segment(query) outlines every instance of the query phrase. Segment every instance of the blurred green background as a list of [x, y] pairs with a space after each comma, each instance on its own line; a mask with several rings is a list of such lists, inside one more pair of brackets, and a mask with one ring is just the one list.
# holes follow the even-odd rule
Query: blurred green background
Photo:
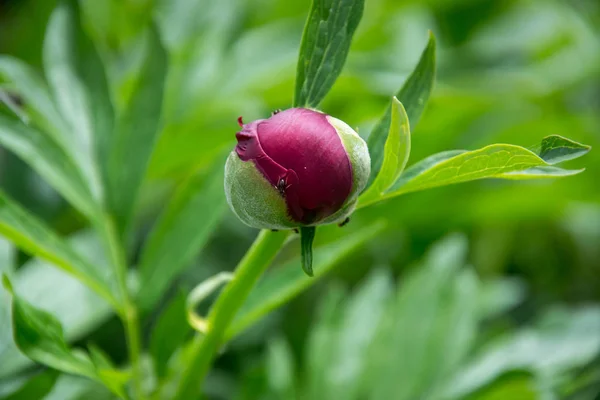
[[[412, 70], [432, 29], [438, 41], [438, 74], [435, 88], [419, 126], [413, 127], [411, 164], [435, 152], [453, 149], [475, 149], [491, 143], [509, 143], [532, 147], [546, 135], [559, 134], [594, 147], [590, 154], [567, 165], [572, 168], [587, 168], [584, 173], [566, 179], [522, 182], [479, 181], [402, 196], [358, 212], [346, 228], [328, 227], [319, 231], [317, 242], [322, 245], [383, 218], [389, 228], [344, 262], [334, 273], [232, 343], [208, 377], [207, 397], [217, 399], [291, 398], [290, 386], [310, 399], [346, 399], [319, 380], [338, 365], [352, 364], [352, 358], [317, 359], [325, 336], [346, 355], [350, 350], [344, 347], [344, 332], [362, 332], [377, 307], [367, 307], [379, 285], [395, 285], [408, 299], [397, 317], [404, 322], [396, 331], [424, 352], [407, 356], [404, 368], [389, 367], [403, 387], [417, 385], [386, 398], [408, 399], [449, 397], [499, 399], [599, 399], [600, 390], [600, 76], [600, 3], [595, 0], [450, 0], [426, 1], [368, 0], [343, 73], [323, 103], [321, 108], [367, 135], [388, 102]], [[162, 119], [164, 124], [138, 211], [139, 227], [132, 249], [139, 247], [171, 190], [187, 176], [212, 164], [235, 144], [236, 118], [255, 119], [291, 105], [298, 47], [310, 1], [243, 0], [80, 0], [84, 26], [96, 43], [107, 66], [117, 100], [127, 96], [129, 83], [139, 64], [139, 35], [154, 18], [169, 52], [170, 66]], [[0, 187], [64, 235], [70, 235], [85, 229], [83, 220], [38, 176], [14, 155], [0, 149]], [[50, 0], [7, 0], [0, 2], [0, 53], [13, 54], [41, 70], [41, 51], [46, 22], [56, 3]], [[251, 243], [256, 231], [245, 227], [228, 211], [211, 240], [189, 269], [173, 283], [170, 296], [216, 272], [232, 269]], [[439, 242], [435, 251], [464, 253], [464, 266], [479, 289], [457, 303], [457, 319], [451, 318], [442, 305], [452, 303], [453, 295], [426, 285], [442, 274], [425, 261], [429, 247]], [[70, 338], [84, 342], [92, 339], [118, 360], [125, 359], [121, 329], [117, 319], [105, 311], [84, 317], [86, 309], [72, 319], [85, 322]], [[411, 360], [448, 360], [459, 346], [466, 347], [439, 377], [407, 368]], [[482, 308], [473, 319], [473, 332], [464, 346], [452, 340], [453, 325], [460, 326], [461, 309]], [[16, 380], [16, 373], [2, 356], [0, 384]], [[55, 313], [69, 315], [69, 303], [63, 301]], [[345, 323], [330, 325], [336, 308]], [[17, 252], [17, 265], [24, 265], [29, 257]], [[431, 317], [436, 329], [418, 328]], [[423, 332], [429, 342], [422, 344], [413, 332]], [[430, 315], [425, 312], [432, 301], [440, 306]], [[288, 248], [281, 259], [292, 257], [296, 248]], [[42, 294], [47, 285], [27, 289]], [[353, 321], [349, 307], [363, 316]], [[460, 287], [463, 274], [453, 271]], [[144, 324], [152, 327], [154, 313]], [[381, 389], [373, 398], [385, 398]]]

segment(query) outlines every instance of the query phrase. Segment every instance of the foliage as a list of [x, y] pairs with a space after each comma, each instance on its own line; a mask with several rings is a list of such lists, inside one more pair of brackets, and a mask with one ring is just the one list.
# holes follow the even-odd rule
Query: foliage
[[[34, 65], [8, 54], [0, 56], [0, 155], [0, 233], [12, 243], [0, 241], [0, 265], [6, 290], [0, 296], [0, 398], [197, 398], [200, 380], [209, 398], [507, 398], [593, 397], [598, 385], [598, 306], [555, 305], [572, 301], [599, 302], [595, 267], [600, 221], [599, 197], [594, 180], [600, 165], [593, 151], [582, 165], [578, 159], [597, 143], [597, 73], [600, 62], [596, 51], [598, 11], [591, 2], [557, 4], [540, 0], [528, 5], [513, 1], [494, 6], [482, 1], [427, 3], [345, 0], [313, 0], [300, 42], [306, 5], [203, 0], [97, 2], [63, 1], [49, 14], [46, 33], [30, 46], [0, 44]], [[356, 126], [369, 144], [373, 173], [349, 228], [320, 227], [315, 242], [313, 279], [302, 274], [298, 240], [292, 234], [262, 232], [250, 248], [251, 233], [230, 218], [223, 199], [222, 167], [239, 111], [258, 116], [293, 104], [319, 108]], [[199, 282], [239, 261], [237, 271], [208, 310], [187, 298], [191, 282]], [[403, 268], [441, 234], [462, 229], [469, 237], [453, 236], [439, 243], [407, 272]], [[474, 182], [483, 178], [516, 179], [570, 177], [546, 183]], [[187, 320], [191, 314], [208, 327], [194, 337]], [[7, 30], [35, 32], [31, 25], [15, 24]], [[521, 281], [498, 277], [507, 273], [520, 275]], [[258, 281], [273, 259], [275, 266]], [[555, 165], [569, 161], [570, 170]]]

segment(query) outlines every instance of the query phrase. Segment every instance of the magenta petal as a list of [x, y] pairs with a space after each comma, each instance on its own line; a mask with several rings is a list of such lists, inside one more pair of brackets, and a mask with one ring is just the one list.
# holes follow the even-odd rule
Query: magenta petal
[[[293, 171], [297, 175], [298, 186], [290, 186], [289, 195], [286, 191], [286, 200], [291, 214], [297, 221], [307, 224], [320, 220], [334, 213], [341, 208], [352, 190], [352, 170], [350, 162], [337, 131], [329, 123], [325, 114], [307, 109], [296, 108], [286, 110], [258, 123], [257, 128], [261, 146], [267, 156], [283, 168]], [[301, 210], [300, 216], [295, 210]]]
[[259, 120], [243, 125], [243, 129], [235, 135], [238, 141], [236, 152], [242, 161], [252, 160], [271, 185], [285, 198], [290, 216], [296, 221], [303, 224], [312, 224], [338, 211], [350, 194], [352, 187], [352, 168], [347, 153], [335, 128], [329, 123], [325, 114], [308, 109], [294, 108], [277, 113], [267, 120]]

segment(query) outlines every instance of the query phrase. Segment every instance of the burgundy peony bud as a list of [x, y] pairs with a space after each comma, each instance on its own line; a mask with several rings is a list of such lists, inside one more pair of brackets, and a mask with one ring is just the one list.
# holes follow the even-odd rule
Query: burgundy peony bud
[[238, 121], [242, 129], [236, 136], [238, 143], [226, 162], [225, 186], [228, 203], [239, 218], [248, 225], [256, 228], [281, 229], [341, 222], [353, 211], [359, 194], [367, 183], [370, 170], [370, 159], [366, 143], [344, 122], [315, 110], [300, 108], [293, 108], [275, 114], [270, 118], [243, 124], [241, 117]]

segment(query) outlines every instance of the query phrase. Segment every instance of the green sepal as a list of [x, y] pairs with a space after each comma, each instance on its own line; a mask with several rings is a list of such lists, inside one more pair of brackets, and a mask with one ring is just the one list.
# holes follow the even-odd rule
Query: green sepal
[[300, 227], [301, 243], [301, 260], [302, 268], [309, 277], [313, 277], [314, 275], [312, 267], [312, 263], [313, 259], [312, 254], [312, 247], [316, 231], [316, 227], [312, 226], [312, 227]]

